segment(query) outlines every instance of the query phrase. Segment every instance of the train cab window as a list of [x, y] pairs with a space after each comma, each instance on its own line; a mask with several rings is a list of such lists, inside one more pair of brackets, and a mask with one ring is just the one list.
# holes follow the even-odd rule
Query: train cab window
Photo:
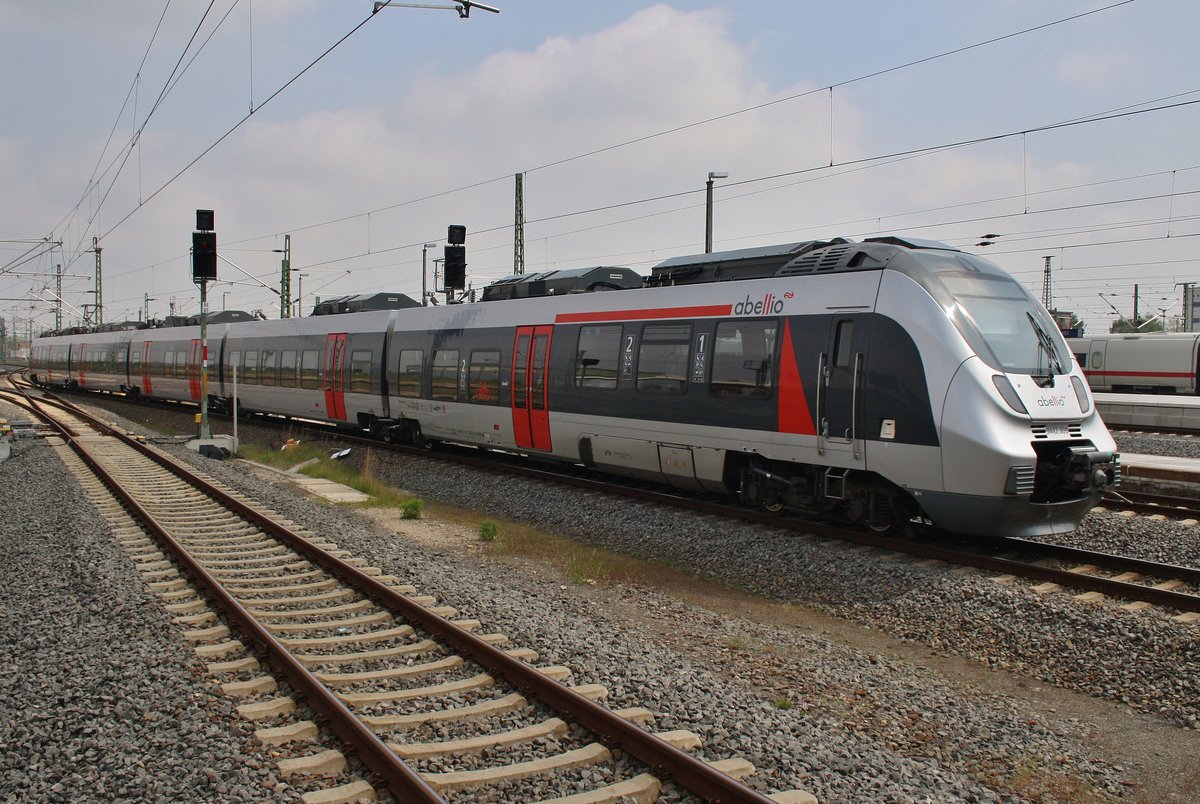
[[841, 367], [849, 366], [852, 358], [852, 348], [854, 321], [846, 320], [838, 322], [836, 331], [834, 349], [834, 365]]
[[301, 354], [300, 379], [300, 384], [303, 389], [316, 389], [320, 388], [319, 366], [320, 358], [320, 354], [319, 350], [304, 350]]
[[276, 374], [277, 366], [277, 352], [274, 350], [263, 350], [260, 367], [260, 383], [265, 386], [273, 386], [277, 384]]
[[471, 402], [491, 404], [499, 403], [499, 391], [500, 352], [496, 350], [487, 350], [471, 352], [469, 371], [469, 398]]
[[350, 355], [350, 371], [349, 391], [356, 393], [372, 393], [372, 352], [368, 350], [353, 350]]
[[433, 399], [453, 401], [457, 400], [458, 388], [458, 350], [439, 350], [434, 353], [431, 377], [431, 395]]
[[776, 320], [738, 320], [719, 323], [716, 329], [711, 366], [710, 390], [713, 396], [735, 398], [769, 398], [772, 391], [772, 372], [776, 347], [777, 325]]
[[416, 398], [421, 396], [421, 377], [423, 362], [423, 350], [400, 350], [397, 368], [397, 374], [396, 395], [401, 397]]
[[604, 326], [586, 326], [581, 328], [576, 352], [575, 387], [613, 389], [617, 388], [617, 375], [619, 362], [622, 328], [619, 324]]
[[688, 374], [688, 358], [691, 334], [691, 324], [652, 324], [644, 327], [639, 349], [636, 386], [639, 391], [660, 394], [683, 394], [686, 386]]
[[187, 358], [187, 351], [175, 351], [174, 372], [174, 376], [187, 378], [188, 374], [187, 371], [188, 367]]
[[283, 350], [280, 354], [280, 364], [279, 385], [285, 387], [296, 387], [297, 381], [297, 351], [293, 350]]
[[245, 375], [242, 381], [248, 384], [259, 384], [259, 351], [249, 351], [245, 353]]

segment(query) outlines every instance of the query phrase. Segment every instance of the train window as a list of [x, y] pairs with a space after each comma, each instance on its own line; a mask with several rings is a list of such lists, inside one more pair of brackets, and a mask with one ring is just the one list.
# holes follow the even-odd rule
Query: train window
[[349, 387], [350, 391], [356, 393], [372, 393], [372, 352], [368, 350], [353, 350], [350, 356], [351, 369]]
[[247, 384], [258, 384], [259, 380], [259, 351], [249, 351], [245, 353], [245, 368], [243, 381]]
[[458, 384], [458, 350], [439, 350], [434, 353], [431, 377], [431, 397], [436, 400], [457, 400]]
[[772, 371], [776, 346], [777, 324], [776, 320], [738, 320], [719, 323], [715, 334], [710, 383], [710, 391], [714, 396], [740, 398], [769, 398], [772, 391]]
[[401, 397], [416, 398], [421, 396], [421, 375], [423, 363], [423, 350], [400, 350], [397, 368], [397, 374], [396, 395]]
[[277, 354], [275, 350], [263, 350], [260, 366], [260, 383], [265, 386], [273, 386], [277, 384], [276, 374], [277, 364]]
[[280, 376], [279, 374], [280, 385], [284, 387], [296, 387], [297, 381], [297, 351], [293, 350], [285, 350], [280, 353]]
[[575, 387], [612, 389], [617, 387], [617, 374], [620, 352], [622, 328], [619, 324], [605, 326], [586, 326], [581, 328], [576, 352]]
[[1103, 368], [1103, 362], [1104, 352], [1097, 351], [1092, 353], [1091, 368], [1098, 370]]
[[174, 371], [174, 376], [179, 377], [187, 377], [187, 352], [181, 350], [175, 352]]
[[164, 357], [162, 373], [163, 376], [168, 377], [173, 376], [174, 372], [175, 353], [169, 351], [164, 353]]
[[469, 399], [473, 402], [496, 404], [499, 400], [499, 374], [500, 354], [499, 350], [487, 350], [471, 352], [469, 374]]
[[691, 328], [691, 324], [658, 324], [644, 326], [642, 340], [639, 348], [636, 386], [639, 391], [663, 394], [682, 394], [686, 387]]
[[851, 359], [854, 322], [849, 320], [838, 322], [835, 336], [834, 355], [834, 366], [849, 366]]
[[239, 351], [231, 351], [224, 365], [224, 381], [231, 385], [235, 380], [236, 373], [236, 382], [240, 384], [245, 382], [244, 369], [241, 363], [242, 353]]
[[304, 350], [301, 354], [300, 381], [301, 387], [305, 389], [316, 389], [320, 388], [319, 368], [320, 358], [320, 354], [319, 350]]

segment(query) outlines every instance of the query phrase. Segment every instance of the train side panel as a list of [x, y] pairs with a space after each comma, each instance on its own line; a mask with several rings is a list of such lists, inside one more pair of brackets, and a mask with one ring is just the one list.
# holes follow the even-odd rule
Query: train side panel
[[1200, 354], [1200, 336], [1190, 333], [1153, 333], [1141, 335], [1104, 335], [1087, 338], [1071, 339], [1069, 343], [1093, 390], [1111, 392], [1196, 393]]

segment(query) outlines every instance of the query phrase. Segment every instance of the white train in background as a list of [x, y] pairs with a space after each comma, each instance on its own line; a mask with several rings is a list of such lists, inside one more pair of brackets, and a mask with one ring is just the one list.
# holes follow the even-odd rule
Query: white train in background
[[1149, 333], [1145, 334], [1108, 334], [1067, 339], [1067, 343], [1087, 378], [1092, 390], [1098, 392], [1188, 394], [1197, 394], [1197, 378], [1200, 373], [1200, 333]]

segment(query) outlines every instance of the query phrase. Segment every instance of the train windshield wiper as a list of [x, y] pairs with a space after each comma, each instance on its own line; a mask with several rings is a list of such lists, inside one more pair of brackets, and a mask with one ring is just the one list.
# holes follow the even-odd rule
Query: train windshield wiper
[[1032, 375], [1040, 387], [1045, 387], [1051, 384], [1055, 375], [1065, 373], [1065, 371], [1051, 337], [1039, 323], [1032, 313], [1027, 311], [1026, 315], [1038, 339], [1039, 350], [1039, 368], [1041, 363], [1040, 353], [1045, 353], [1047, 360], [1047, 373], [1043, 375], [1039, 372]]

